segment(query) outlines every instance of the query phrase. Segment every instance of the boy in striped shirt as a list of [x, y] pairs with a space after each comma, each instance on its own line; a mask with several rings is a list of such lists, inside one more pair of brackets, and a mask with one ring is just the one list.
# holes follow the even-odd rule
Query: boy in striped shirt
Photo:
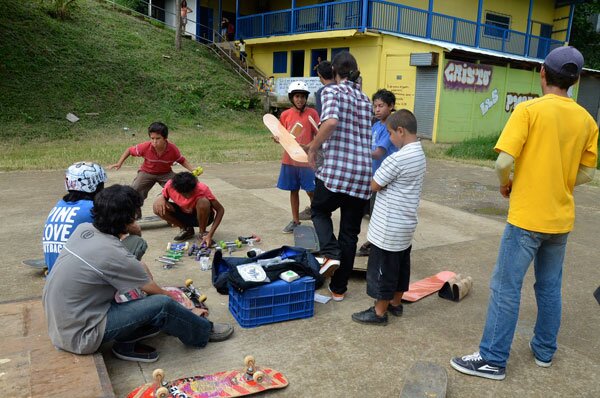
[[371, 188], [377, 195], [370, 222], [367, 237], [371, 247], [368, 261], [367, 280], [367, 294], [376, 300], [375, 305], [364, 311], [354, 313], [351, 318], [358, 323], [386, 325], [388, 321], [387, 312], [399, 317], [403, 310], [401, 300], [404, 292], [408, 290], [410, 275], [410, 255], [412, 238], [417, 224], [417, 213], [426, 166], [425, 156], [416, 134], [417, 124], [415, 116], [409, 110], [403, 109], [391, 115], [387, 121], [387, 128], [392, 142], [399, 150], [386, 158], [376, 172], [371, 182]]

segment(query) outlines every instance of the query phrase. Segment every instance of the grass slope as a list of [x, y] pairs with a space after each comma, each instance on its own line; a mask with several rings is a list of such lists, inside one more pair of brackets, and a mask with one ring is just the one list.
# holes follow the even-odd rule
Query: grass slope
[[[280, 153], [279, 148], [271, 142], [258, 112], [229, 109], [238, 100], [246, 101], [252, 96], [249, 86], [210, 52], [195, 42], [184, 40], [182, 52], [174, 50], [174, 32], [115, 10], [110, 4], [91, 0], [80, 0], [71, 20], [58, 21], [50, 17], [37, 0], [3, 0], [0, 4], [0, 92], [0, 135], [6, 150], [0, 161], [0, 170], [55, 168], [64, 168], [74, 161], [84, 159], [97, 161], [103, 164], [113, 163], [127, 146], [146, 139], [146, 128], [152, 121], [161, 120], [168, 125], [172, 133], [170, 137], [193, 162], [278, 159]], [[70, 111], [82, 119], [73, 125], [64, 118]]]

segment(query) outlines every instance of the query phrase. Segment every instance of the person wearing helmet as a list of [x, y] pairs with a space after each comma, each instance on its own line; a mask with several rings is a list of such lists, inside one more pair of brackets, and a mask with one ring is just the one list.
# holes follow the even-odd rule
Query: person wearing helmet
[[[67, 193], [54, 207], [50, 212], [44, 226], [42, 240], [45, 264], [50, 272], [60, 252], [72, 233], [79, 224], [87, 222], [93, 222], [93, 201], [97, 193], [104, 189], [104, 184], [107, 180], [107, 176], [103, 167], [95, 163], [82, 161], [72, 164], [65, 172], [65, 186]], [[141, 229], [135, 224], [130, 227], [129, 234], [122, 241], [125, 247], [140, 260], [147, 248], [147, 243], [141, 237]]]
[[102, 190], [107, 179], [106, 171], [100, 165], [90, 162], [76, 162], [66, 170], [65, 179], [65, 186], [67, 193], [62, 199], [58, 201], [47, 217], [43, 232], [43, 247], [45, 263], [50, 272], [59, 254], [70, 235], [80, 223], [93, 222], [92, 210], [94, 196]]
[[[281, 232], [286, 233], [292, 233], [295, 227], [300, 225], [300, 219], [310, 219], [310, 208], [305, 209], [301, 214], [299, 211], [300, 202], [299, 195], [299, 190], [302, 189], [306, 192], [311, 202], [315, 188], [314, 179], [314, 173], [307, 163], [303, 163], [292, 160], [288, 154], [284, 151], [277, 187], [283, 190], [290, 191], [290, 199], [292, 215], [292, 219]], [[306, 106], [307, 100], [310, 92], [306, 84], [302, 81], [293, 81], [288, 88], [288, 97], [293, 106], [281, 114], [280, 119], [281, 124], [289, 131], [298, 123], [302, 124], [302, 129], [296, 129], [295, 138], [301, 146], [308, 146], [312, 141], [317, 132], [309, 120], [310, 116], [318, 125], [319, 121], [319, 117], [316, 111], [312, 108]]]

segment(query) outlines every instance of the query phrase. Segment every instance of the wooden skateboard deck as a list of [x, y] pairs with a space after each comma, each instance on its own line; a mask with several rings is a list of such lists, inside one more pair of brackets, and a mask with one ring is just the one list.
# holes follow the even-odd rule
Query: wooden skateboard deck
[[426, 397], [431, 398], [442, 398], [446, 396], [447, 382], [447, 374], [446, 370], [438, 365], [428, 362], [417, 361], [411, 368], [406, 376], [400, 396], [402, 398]]
[[302, 148], [295, 138], [279, 121], [273, 114], [265, 114], [263, 117], [263, 122], [270, 131], [274, 137], [278, 138], [279, 142], [292, 159], [298, 162], [308, 163], [308, 157], [306, 153]]
[[429, 277], [409, 284], [409, 290], [405, 292], [402, 298], [402, 301], [409, 302], [414, 302], [423, 298], [440, 290], [445, 282], [456, 275], [454, 272], [448, 271], [443, 271]]
[[[285, 388], [289, 383], [286, 377], [281, 373], [273, 369], [253, 366], [254, 375], [247, 373], [247, 369], [243, 368], [222, 372], [179, 379], [167, 382], [163, 380], [164, 372], [158, 368], [153, 374], [154, 381], [139, 387], [132, 391], [127, 398], [153, 398], [157, 397], [182, 398], [227, 397], [239, 397], [258, 393], [267, 390]], [[261, 372], [261, 378], [256, 377]]]
[[[204, 302], [206, 301], [206, 296], [200, 294], [192, 288], [185, 286], [187, 287], [163, 287], [163, 289], [171, 292], [172, 298], [180, 304], [198, 315], [202, 316], [202, 312], [196, 309], [201, 309], [208, 310], [208, 308]], [[145, 293], [138, 289], [134, 289], [123, 293], [117, 293], [115, 296], [115, 302], [120, 303], [140, 299], [147, 296]]]
[[313, 253], [319, 251], [320, 249], [319, 241], [315, 230], [313, 226], [307, 225], [300, 225], [295, 227], [293, 232], [294, 238], [294, 246], [301, 247], [310, 251]]

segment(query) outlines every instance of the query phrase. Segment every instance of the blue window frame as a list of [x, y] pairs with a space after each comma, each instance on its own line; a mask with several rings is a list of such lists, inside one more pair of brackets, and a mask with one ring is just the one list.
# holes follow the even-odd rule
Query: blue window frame
[[283, 51], [279, 52], [274, 52], [273, 55], [273, 73], [286, 73], [287, 71], [287, 53], [286, 51]]
[[510, 29], [510, 16], [506, 15], [499, 14], [491, 12], [486, 12], [485, 17], [485, 23], [484, 34], [488, 36], [495, 37], [503, 38], [505, 34], [505, 30]]

